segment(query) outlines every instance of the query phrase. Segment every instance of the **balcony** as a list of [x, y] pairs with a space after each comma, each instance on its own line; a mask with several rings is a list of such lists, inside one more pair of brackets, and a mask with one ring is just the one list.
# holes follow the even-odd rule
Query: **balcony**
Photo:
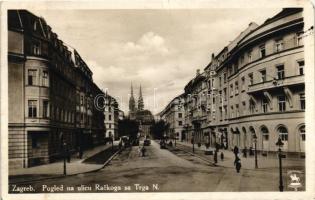
[[249, 94], [251, 93], [255, 93], [260, 92], [264, 90], [267, 90], [281, 87], [288, 86], [299, 85], [303, 85], [305, 82], [304, 75], [297, 75], [295, 76], [285, 77], [284, 79], [276, 80], [272, 80], [254, 84], [250, 85], [249, 85], [247, 93]]

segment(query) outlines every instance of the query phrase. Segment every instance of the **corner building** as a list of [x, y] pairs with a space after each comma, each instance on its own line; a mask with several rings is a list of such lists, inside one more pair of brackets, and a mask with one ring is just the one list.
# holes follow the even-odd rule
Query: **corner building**
[[198, 71], [195, 77], [185, 86], [184, 100], [185, 116], [184, 133], [187, 143], [193, 139], [195, 143], [199, 142], [203, 144], [209, 143], [213, 146], [217, 143], [226, 149], [232, 149], [236, 144], [240, 149], [253, 147], [256, 139], [258, 151], [268, 156], [277, 151], [276, 143], [279, 137], [284, 144], [282, 149], [289, 156], [305, 157], [305, 93], [304, 64], [304, 50], [303, 39], [304, 31], [303, 8], [285, 8], [275, 16], [268, 19], [260, 26], [253, 22], [231, 42], [216, 55], [212, 54], [211, 60], [202, 73]]
[[46, 23], [44, 19], [40, 18], [25, 10], [8, 10], [8, 72], [9, 100], [8, 104], [9, 116], [9, 168], [20, 168], [33, 166], [51, 162], [61, 157], [64, 150], [63, 142], [67, 143], [66, 147], [70, 152], [74, 153], [80, 148], [84, 149], [99, 143], [104, 137], [104, 117], [103, 112], [95, 109], [93, 105], [93, 98], [102, 91], [93, 83], [92, 77], [92, 73], [76, 51], [68, 48], [58, 37]]

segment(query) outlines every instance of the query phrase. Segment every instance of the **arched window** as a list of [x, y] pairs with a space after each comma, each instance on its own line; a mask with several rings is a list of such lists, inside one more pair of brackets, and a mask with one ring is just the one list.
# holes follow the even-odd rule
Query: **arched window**
[[302, 141], [305, 141], [305, 125], [304, 125], [300, 127], [299, 130], [300, 136]]
[[282, 141], [288, 141], [288, 132], [286, 127], [282, 126], [281, 125], [278, 129], [279, 136]]
[[262, 137], [264, 141], [268, 141], [269, 139], [269, 132], [267, 128], [267, 127], [264, 126], [262, 127], [261, 128]]

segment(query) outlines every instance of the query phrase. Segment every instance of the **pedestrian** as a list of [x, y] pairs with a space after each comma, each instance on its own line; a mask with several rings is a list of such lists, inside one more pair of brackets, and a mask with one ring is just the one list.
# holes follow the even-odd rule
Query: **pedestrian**
[[239, 157], [237, 155], [234, 162], [234, 163], [237, 173], [239, 173], [241, 168], [241, 161]]
[[252, 156], [254, 155], [253, 150], [253, 148], [251, 146], [249, 149], [249, 155]]
[[236, 145], [233, 150], [233, 151], [236, 159], [238, 152], [239, 154], [239, 149]]
[[215, 150], [214, 157], [214, 161], [216, 165], [217, 162], [217, 152], [219, 151]]
[[145, 154], [146, 150], [144, 146], [143, 146], [141, 150], [142, 154], [142, 157], [145, 157]]
[[220, 158], [221, 156], [221, 161], [225, 160], [224, 159], [224, 154], [221, 150]]
[[247, 147], [245, 145], [245, 148], [243, 150], [243, 157], [245, 157], [246, 159], [247, 155]]
[[79, 158], [82, 159], [83, 155], [83, 150], [81, 146], [79, 148]]
[[142, 154], [142, 149], [140, 145], [139, 144], [138, 151], [138, 156], [140, 157]]

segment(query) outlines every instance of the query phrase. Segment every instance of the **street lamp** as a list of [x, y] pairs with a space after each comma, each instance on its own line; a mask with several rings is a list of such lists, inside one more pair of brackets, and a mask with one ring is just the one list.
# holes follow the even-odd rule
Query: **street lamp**
[[66, 162], [67, 152], [68, 154], [67, 149], [67, 144], [64, 140], [63, 145], [64, 158], [63, 167], [63, 173], [65, 177], [66, 175]]
[[255, 167], [257, 170], [258, 166], [257, 153], [257, 138], [256, 133], [253, 137], [254, 143], [255, 147], [254, 145], [255, 157]]
[[192, 143], [193, 141], [193, 154], [195, 151], [194, 145], [195, 143], [195, 132], [193, 131], [192, 133], [193, 139]]
[[276, 145], [280, 148], [278, 148], [279, 166], [279, 191], [282, 192], [283, 192], [283, 188], [284, 188], [283, 184], [282, 175], [282, 160], [281, 147], [282, 147], [284, 143], [282, 141], [280, 137], [279, 136], [277, 143], [276, 141]]

